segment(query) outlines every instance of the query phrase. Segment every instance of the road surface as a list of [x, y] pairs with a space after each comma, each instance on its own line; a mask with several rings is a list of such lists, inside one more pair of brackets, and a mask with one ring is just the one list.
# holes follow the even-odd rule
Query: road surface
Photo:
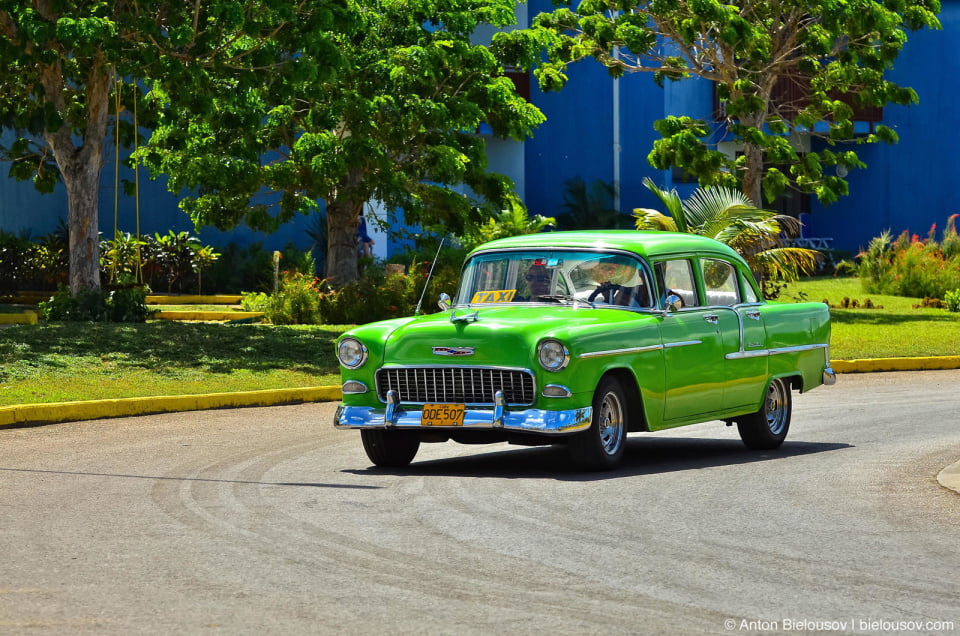
[[840, 376], [839, 384], [796, 397], [789, 439], [779, 451], [756, 453], [743, 448], [734, 429], [714, 422], [654, 435], [631, 435], [623, 468], [609, 474], [573, 472], [562, 449], [426, 444], [408, 471], [371, 469], [356, 432], [332, 429], [333, 403], [197, 412], [0, 430], [0, 633], [9, 634], [669, 634], [789, 632], [960, 634], [960, 495], [937, 484], [936, 473], [960, 457], [960, 370]]

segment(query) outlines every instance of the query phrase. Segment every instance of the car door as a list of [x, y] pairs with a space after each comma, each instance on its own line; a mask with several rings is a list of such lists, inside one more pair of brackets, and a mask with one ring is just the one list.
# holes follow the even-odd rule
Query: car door
[[679, 424], [705, 414], [722, 409], [725, 378], [723, 371], [723, 341], [720, 323], [717, 312], [704, 305], [697, 288], [691, 259], [683, 258], [657, 262], [655, 269], [662, 296], [677, 295], [682, 299], [682, 306], [677, 312], [668, 312], [661, 324], [665, 380], [664, 425]]
[[766, 333], [760, 303], [755, 291], [731, 263], [723, 259], [703, 258], [699, 262], [707, 304], [710, 309], [709, 315], [716, 317], [722, 333], [724, 390], [722, 403], [725, 410], [736, 410], [740, 407], [756, 405], [767, 380], [767, 371]]

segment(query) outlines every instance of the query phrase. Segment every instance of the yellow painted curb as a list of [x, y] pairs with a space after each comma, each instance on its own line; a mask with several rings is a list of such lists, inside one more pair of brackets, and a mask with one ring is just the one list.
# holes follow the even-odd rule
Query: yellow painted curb
[[225, 305], [238, 304], [242, 301], [242, 295], [165, 295], [151, 294], [146, 297], [146, 304], [171, 305], [200, 304]]
[[939, 370], [960, 368], [960, 356], [939, 356], [935, 357], [895, 358], [873, 359], [835, 360], [831, 362], [832, 366], [837, 373], [852, 373], [886, 371]]
[[226, 321], [259, 318], [263, 316], [263, 312], [225, 311], [160, 311], [150, 315], [150, 319], [159, 320], [190, 321]]
[[0, 324], [28, 324], [33, 325], [38, 323], [38, 313], [31, 310], [25, 310], [19, 313], [14, 313], [8, 314], [6, 313], [0, 314]]
[[65, 422], [172, 412], [213, 409], [329, 401], [339, 400], [342, 394], [339, 386], [310, 387], [226, 393], [115, 399], [41, 404], [16, 405], [0, 407], [0, 426], [17, 424]]

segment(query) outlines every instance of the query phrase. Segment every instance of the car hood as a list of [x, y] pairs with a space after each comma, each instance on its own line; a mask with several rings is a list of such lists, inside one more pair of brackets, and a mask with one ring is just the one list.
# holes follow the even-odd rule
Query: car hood
[[460, 364], [528, 367], [532, 365], [536, 355], [536, 345], [543, 338], [554, 337], [568, 343], [574, 332], [590, 331], [592, 326], [627, 320], [636, 320], [638, 316], [633, 312], [609, 309], [595, 309], [584, 306], [474, 307], [460, 307], [453, 310], [417, 318], [397, 326], [386, 338], [382, 363], [425, 364]]

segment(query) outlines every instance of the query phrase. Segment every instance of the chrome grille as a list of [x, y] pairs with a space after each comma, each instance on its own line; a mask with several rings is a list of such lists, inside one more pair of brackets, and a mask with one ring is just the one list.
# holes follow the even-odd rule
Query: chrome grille
[[388, 389], [395, 391], [401, 403], [457, 403], [479, 405], [493, 405], [496, 391], [502, 391], [507, 405], [528, 405], [534, 402], [534, 379], [532, 374], [525, 370], [467, 367], [445, 367], [432, 367], [380, 368], [377, 373], [377, 388], [379, 398], [385, 402]]

